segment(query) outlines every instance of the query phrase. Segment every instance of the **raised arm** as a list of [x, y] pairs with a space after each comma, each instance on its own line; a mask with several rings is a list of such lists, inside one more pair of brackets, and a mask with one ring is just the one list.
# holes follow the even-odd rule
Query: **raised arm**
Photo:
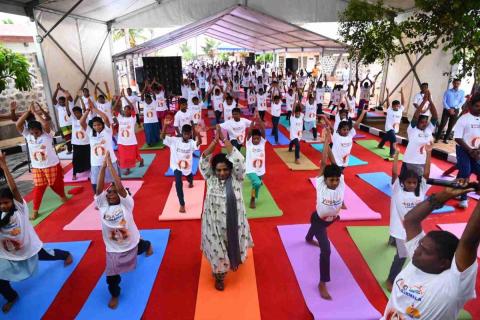
[[418, 119], [420, 115], [422, 112], [423, 106], [426, 102], [428, 99], [427, 94], [425, 94], [424, 98], [420, 106], [417, 107], [413, 116], [411, 123], [412, 127], [418, 122]]
[[405, 105], [405, 101], [404, 96], [403, 87], [400, 88], [401, 101], [401, 105], [403, 106]]
[[431, 163], [431, 155], [433, 147], [433, 145], [431, 144], [429, 144], [425, 146], [426, 158], [426, 160], [424, 168], [424, 172], [423, 177], [426, 179], [428, 179], [430, 175]]
[[111, 100], [112, 98], [111, 93], [109, 88], [108, 83], [107, 81], [104, 81], [104, 85], [106, 90], [107, 97], [106, 98], [107, 100]]
[[364, 109], [358, 118], [355, 122], [354, 127], [357, 131], [358, 130], [361, 123], [364, 117], [367, 112], [368, 111]]
[[104, 159], [107, 161], [107, 168], [108, 168], [115, 185], [117, 191], [119, 195], [123, 198], [125, 198], [128, 194], [121, 181], [121, 179], [113, 165], [111, 159], [110, 153], [108, 151]]
[[10, 112], [11, 120], [14, 122], [18, 121], [19, 118], [18, 117], [16, 113], [17, 105], [16, 101], [15, 100], [10, 103]]
[[327, 164], [329, 158], [330, 148], [330, 138], [331, 140], [330, 130], [327, 128], [326, 127], [327, 132], [323, 146], [322, 157], [321, 164], [319, 172], [319, 177], [322, 176], [323, 176], [324, 170]]
[[[91, 109], [87, 109], [82, 113], [82, 117], [80, 119], [80, 125], [82, 126], [83, 130], [86, 130], [87, 128], [87, 119], [88, 115], [91, 111]], [[82, 104], [84, 107], [83, 101]]]
[[66, 99], [66, 110], [68, 117], [71, 117], [70, 103], [74, 102], [73, 101], [73, 100], [70, 93], [68, 92], [70, 91], [65, 91]]
[[106, 126], [110, 128], [110, 122], [108, 116], [103, 112], [94, 106], [93, 102], [89, 101], [89, 105], [91, 110], [95, 113], [99, 115], [102, 119]]
[[10, 171], [6, 162], [6, 158], [4, 153], [0, 151], [0, 167], [3, 171], [7, 184], [9, 188], [12, 193], [15, 200], [19, 202], [23, 202], [23, 199], [18, 189], [14, 179]]
[[23, 133], [24, 129], [25, 122], [28, 117], [32, 112], [32, 109], [34, 105], [33, 100], [28, 110], [20, 117], [16, 123], [16, 127], [17, 131], [21, 134]]
[[432, 115], [431, 119], [429, 120], [434, 124], [436, 124], [438, 120], [438, 114], [435, 106], [431, 98], [431, 94], [429, 92], [429, 109]]
[[219, 142], [218, 131], [216, 131], [215, 135], [212, 140], [209, 146], [203, 151], [202, 156], [204, 158], [205, 158], [212, 154], [216, 147], [216, 146], [218, 143]]
[[94, 90], [94, 98], [96, 102], [98, 99], [98, 89], [99, 83], [96, 83]]
[[167, 118], [167, 116], [164, 120], [161, 133], [160, 138], [162, 141], [165, 139], [166, 135], [166, 131], [167, 127], [171, 125], [173, 121], [171, 118]]
[[44, 110], [42, 109], [40, 105], [39, 106], [40, 111], [35, 112], [35, 117], [37, 121], [41, 123], [43, 131], [48, 134], [51, 130], [50, 124], [48, 119], [44, 119], [42, 116], [42, 112], [44, 115]]
[[59, 91], [62, 90], [61, 87], [60, 83], [57, 83], [56, 90], [54, 92], [52, 99], [52, 103], [54, 106], [58, 103], [57, 96]]
[[391, 184], [393, 184], [396, 180], [398, 177], [398, 165], [399, 151], [396, 147], [395, 151], [393, 163], [392, 167], [392, 171]]
[[384, 89], [386, 90], [387, 95], [386, 99], [387, 107], [390, 107], [390, 92], [388, 88]]

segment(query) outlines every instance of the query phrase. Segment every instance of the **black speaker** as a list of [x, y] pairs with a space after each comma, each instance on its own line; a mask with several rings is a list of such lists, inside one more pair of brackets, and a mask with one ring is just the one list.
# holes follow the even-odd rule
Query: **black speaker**
[[181, 95], [181, 84], [183, 76], [182, 71], [182, 64], [181, 57], [143, 57], [143, 73], [144, 79], [150, 81], [155, 78], [157, 82], [164, 86], [168, 93], [176, 95]]
[[287, 58], [286, 61], [286, 69], [287, 73], [289, 71], [296, 72], [298, 68], [298, 59], [296, 58]]
[[142, 84], [144, 83], [144, 76], [143, 67], [136, 67], [135, 70], [135, 78], [137, 83]]

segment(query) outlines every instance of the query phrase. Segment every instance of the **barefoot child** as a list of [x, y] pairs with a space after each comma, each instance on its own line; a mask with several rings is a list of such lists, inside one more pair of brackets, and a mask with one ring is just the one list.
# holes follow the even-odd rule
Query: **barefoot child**
[[[399, 131], [400, 125], [402, 119], [404, 107], [403, 108], [404, 102], [403, 87], [400, 91], [401, 97], [401, 102], [397, 100], [393, 101], [390, 107], [388, 107], [387, 112], [385, 124], [385, 133], [382, 138], [377, 148], [383, 149], [385, 143], [388, 141], [390, 142], [390, 158], [395, 154], [396, 135]], [[387, 87], [387, 105], [390, 105], [389, 98], [389, 91]]]
[[[153, 254], [153, 249], [151, 243], [141, 238], [133, 217], [134, 200], [122, 184], [120, 177], [117, 172], [117, 168], [111, 161], [110, 153], [107, 153], [103, 159], [99, 175], [96, 193], [94, 198], [100, 214], [103, 239], [106, 247], [106, 271], [108, 289], [111, 295], [108, 307], [114, 309], [118, 306], [120, 293], [121, 289], [119, 285], [121, 281], [121, 274], [134, 270], [137, 262], [137, 256], [144, 253], [147, 257]], [[107, 169], [114, 182], [104, 191], [104, 182]]]
[[73, 114], [72, 121], [72, 139], [73, 153], [72, 160], [73, 168], [72, 181], [77, 179], [76, 175], [79, 173], [85, 172], [90, 170], [90, 147], [89, 138], [86, 132], [81, 125], [80, 120], [85, 109], [82, 99], [79, 99], [82, 105], [83, 109], [79, 107], [74, 107], [72, 110]]
[[187, 100], [183, 98], [180, 98], [179, 103], [179, 109], [180, 110], [175, 113], [173, 125], [174, 125], [177, 136], [181, 136], [181, 131], [184, 125], [188, 124], [188, 125], [192, 126], [193, 122], [193, 117], [192, 113], [188, 110], [188, 107]]
[[312, 131], [313, 136], [313, 140], [317, 140], [317, 126], [316, 128], [317, 122], [317, 109], [313, 95], [309, 92], [308, 97], [308, 99], [305, 104], [305, 110], [304, 127], [306, 131]]
[[[64, 190], [63, 170], [61, 166], [60, 161], [53, 147], [53, 139], [54, 133], [50, 128], [50, 124], [35, 112], [35, 108], [32, 102], [28, 111], [24, 113], [16, 123], [17, 131], [24, 136], [28, 145], [29, 154], [31, 162], [34, 186], [33, 193], [33, 211], [30, 219], [35, 220], [38, 216], [38, 212], [47, 186], [51, 187], [54, 192], [61, 198], [62, 202], [66, 202], [67, 200]], [[25, 126], [25, 120], [33, 113], [36, 120], [28, 122], [28, 127]]]
[[189, 188], [193, 188], [193, 176], [192, 172], [193, 156], [194, 151], [198, 150], [201, 140], [200, 136], [195, 134], [195, 130], [193, 130], [191, 125], [186, 124], [182, 127], [181, 136], [179, 137], [174, 137], [166, 136], [165, 126], [170, 124], [171, 120], [165, 119], [164, 125], [162, 130], [161, 137], [164, 142], [164, 144], [170, 148], [170, 168], [174, 173], [176, 190], [180, 205], [179, 212], [186, 213], [185, 206], [182, 177], [182, 176], [186, 176], [189, 183]]
[[[316, 211], [311, 214], [311, 225], [305, 238], [307, 242], [320, 247], [320, 281], [318, 287], [320, 292], [320, 296], [324, 299], [330, 300], [332, 299], [325, 284], [330, 281], [330, 242], [328, 238], [327, 229], [330, 225], [339, 219], [339, 214], [344, 199], [345, 183], [341, 168], [335, 164], [327, 165], [328, 156], [330, 148], [329, 145], [330, 135], [327, 135], [327, 140], [325, 141], [320, 171], [316, 181]], [[317, 241], [312, 240], [314, 236]]]
[[396, 277], [400, 272], [406, 260], [407, 254], [407, 250], [405, 245], [406, 237], [406, 232], [403, 223], [406, 214], [418, 204], [423, 201], [430, 186], [425, 182], [429, 177], [432, 145], [428, 145], [426, 149], [427, 155], [425, 168], [423, 176], [419, 176], [414, 170], [405, 170], [399, 177], [398, 172], [398, 158], [399, 152], [395, 149], [392, 171], [392, 195], [390, 207], [390, 236], [395, 239], [396, 253], [394, 257], [386, 283], [388, 291], [392, 290], [393, 284]]
[[231, 95], [227, 95], [225, 104], [224, 105], [224, 122], [225, 122], [232, 119], [233, 118], [232, 113], [233, 109], [237, 107], [237, 103], [236, 102]]
[[246, 147], [246, 175], [250, 181], [252, 186], [250, 201], [250, 208], [255, 208], [256, 206], [255, 202], [259, 194], [259, 190], [262, 185], [262, 179], [265, 173], [266, 152], [265, 151], [265, 130], [263, 121], [256, 116], [251, 123], [247, 138]]
[[152, 146], [156, 144], [160, 141], [160, 126], [158, 118], [156, 108], [157, 110], [157, 102], [153, 100], [150, 94], [144, 94], [142, 91], [142, 100], [143, 116], [144, 126], [145, 140], [148, 146]]
[[290, 118], [290, 135], [289, 152], [291, 152], [294, 145], [295, 147], [295, 163], [300, 164], [299, 157], [300, 159], [300, 141], [302, 137], [303, 129], [303, 121], [304, 117], [301, 111], [302, 109], [301, 104], [296, 104], [295, 109], [294, 116]]
[[297, 94], [298, 93], [294, 92], [293, 88], [289, 88], [288, 91], [285, 96], [286, 106], [287, 115], [286, 116], [287, 121], [290, 121], [290, 118], [292, 114], [294, 105], [297, 98]]
[[272, 102], [271, 101], [271, 106], [272, 126], [273, 124], [272, 133], [273, 137], [274, 135], [275, 143], [279, 145], [278, 136], [278, 125], [280, 120], [281, 112], [281, 108], [282, 102], [279, 95], [275, 95]]
[[11, 281], [17, 282], [29, 278], [37, 270], [38, 260], [64, 260], [64, 266], [70, 265], [73, 261], [71, 254], [69, 252], [57, 249], [47, 251], [42, 248], [42, 243], [28, 219], [28, 205], [22, 197], [18, 189], [7, 165], [5, 157], [0, 151], [0, 168], [4, 173], [8, 187], [4, 187], [0, 188], [0, 241], [2, 245], [0, 245], [0, 293], [6, 301], [1, 310], [5, 313], [9, 312], [19, 297], [18, 293], [10, 286]]
[[261, 120], [264, 121], [265, 113], [267, 110], [267, 95], [264, 91], [262, 86], [257, 92], [259, 93], [256, 96], [257, 105], [257, 109], [259, 113], [260, 117]]
[[225, 122], [217, 126], [217, 131], [219, 127], [220, 128], [226, 130], [228, 134], [228, 137], [233, 146], [240, 151], [243, 144], [245, 140], [246, 134], [246, 129], [250, 127], [251, 121], [247, 119], [241, 117], [241, 112], [239, 108], [234, 108], [232, 112], [233, 119]]

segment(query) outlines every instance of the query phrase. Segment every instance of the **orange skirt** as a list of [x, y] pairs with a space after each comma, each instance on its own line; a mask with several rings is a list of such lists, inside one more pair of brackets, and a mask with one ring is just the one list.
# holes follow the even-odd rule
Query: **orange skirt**
[[139, 152], [138, 145], [118, 145], [118, 155], [119, 165], [121, 169], [126, 169], [133, 168], [136, 166], [136, 162], [141, 160], [142, 159]]

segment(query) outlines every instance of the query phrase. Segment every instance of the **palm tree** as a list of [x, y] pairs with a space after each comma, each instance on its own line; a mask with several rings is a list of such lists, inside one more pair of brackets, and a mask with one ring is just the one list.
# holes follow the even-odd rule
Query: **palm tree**
[[201, 47], [203, 51], [205, 54], [206, 55], [212, 59], [214, 58], [216, 49], [218, 47], [219, 43], [213, 39], [209, 38], [206, 38], [205, 41], [205, 45]]
[[179, 46], [181, 47], [179, 47], [182, 53], [182, 56], [185, 61], [191, 61], [195, 58], [191, 48], [188, 44], [187, 42], [184, 43]]
[[125, 43], [127, 47], [128, 48], [132, 48], [136, 46], [137, 44], [137, 40], [145, 40], [148, 38], [142, 34], [143, 29], [118, 29], [113, 31], [113, 41], [117, 41], [123, 38], [125, 39]]

